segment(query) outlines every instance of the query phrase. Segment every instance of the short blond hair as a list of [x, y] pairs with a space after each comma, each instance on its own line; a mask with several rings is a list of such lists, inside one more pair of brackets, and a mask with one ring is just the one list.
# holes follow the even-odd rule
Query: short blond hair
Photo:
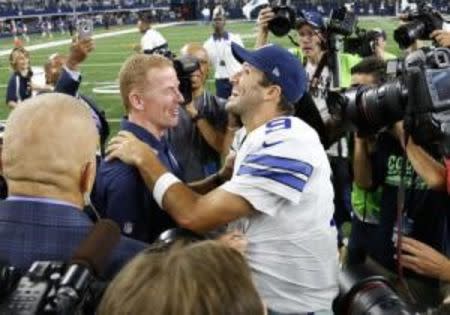
[[130, 92], [134, 89], [143, 89], [147, 81], [147, 74], [150, 69], [161, 69], [167, 67], [173, 67], [172, 61], [165, 57], [157, 54], [148, 55], [144, 54], [135, 54], [127, 59], [122, 66], [119, 73], [119, 82], [122, 101], [126, 112], [128, 112], [131, 105], [130, 103], [129, 96]]
[[218, 315], [222, 314], [245, 315], [264, 315], [263, 303], [252, 281], [250, 269], [245, 259], [239, 252], [216, 241], [202, 241], [191, 245], [174, 247], [167, 252], [157, 252], [143, 253], [134, 258], [117, 276], [109, 286], [98, 309], [98, 315], [141, 314], [164, 315]]

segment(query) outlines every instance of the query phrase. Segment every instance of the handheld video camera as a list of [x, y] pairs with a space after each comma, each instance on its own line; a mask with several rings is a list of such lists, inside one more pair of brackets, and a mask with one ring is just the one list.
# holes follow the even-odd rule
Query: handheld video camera
[[[63, 262], [55, 261], [39, 261], [34, 263], [27, 272], [18, 282], [5, 284], [11, 289], [15, 287], [13, 291], [0, 306], [0, 314], [23, 315], [46, 314], [75, 314], [76, 311], [83, 310], [83, 312], [94, 311], [104, 290], [106, 285], [99, 282], [94, 285], [94, 279], [86, 269], [80, 269], [73, 265], [68, 267]], [[14, 267], [5, 267], [2, 268], [9, 269]]]
[[43, 314], [60, 315], [77, 314], [78, 311], [89, 314], [93, 314], [107, 284], [99, 280], [98, 276], [102, 274], [113, 251], [120, 240], [120, 229], [112, 220], [102, 219], [94, 226], [76, 250], [68, 264], [58, 261], [40, 261], [34, 262], [24, 276], [19, 279], [13, 267], [6, 266], [0, 269], [0, 291], [2, 300], [0, 302], [0, 314], [19, 315], [39, 315]]
[[426, 40], [430, 39], [430, 35], [433, 31], [442, 29], [444, 22], [442, 15], [432, 7], [432, 4], [427, 1], [420, 1], [417, 5], [417, 10], [407, 14], [405, 19], [408, 23], [397, 28], [394, 32], [394, 38], [401, 48], [404, 49], [412, 45], [417, 39]]
[[[327, 32], [329, 41], [339, 35], [343, 37], [342, 51], [351, 54], [356, 54], [362, 57], [367, 57], [372, 55], [375, 53], [376, 41], [381, 34], [375, 30], [367, 31], [366, 29], [358, 27], [358, 20], [356, 14], [344, 6], [336, 10], [333, 10], [327, 27]], [[333, 47], [333, 43], [329, 43], [328, 46]]]
[[331, 113], [356, 127], [362, 134], [372, 134], [384, 127], [403, 119], [405, 120], [405, 128], [410, 131], [413, 138], [418, 144], [423, 144], [442, 141], [450, 132], [450, 49], [444, 48], [438, 48], [430, 50], [423, 49], [409, 55], [402, 61], [398, 60], [388, 63], [388, 71], [394, 78], [385, 83], [375, 87], [361, 86], [337, 92], [329, 92], [327, 102]]

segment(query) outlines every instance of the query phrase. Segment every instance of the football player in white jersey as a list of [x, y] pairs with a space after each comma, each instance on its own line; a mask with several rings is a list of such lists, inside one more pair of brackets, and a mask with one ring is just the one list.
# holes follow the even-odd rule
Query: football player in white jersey
[[298, 59], [283, 48], [274, 45], [262, 47], [252, 53], [237, 45], [231, 44], [236, 59], [243, 63], [242, 70], [232, 77], [233, 90], [227, 104], [227, 110], [241, 117], [244, 127], [238, 134], [235, 141], [236, 155], [233, 174], [229, 178], [227, 165], [218, 173], [200, 182], [186, 185], [166, 170], [153, 152], [131, 134], [122, 132], [112, 139], [108, 149], [109, 159], [118, 158], [137, 167], [156, 200], [181, 226], [199, 232], [205, 232], [229, 223], [230, 230], [239, 230], [248, 240], [248, 247], [245, 254], [252, 269], [256, 285], [271, 314], [331, 314], [331, 303], [337, 292], [337, 276], [338, 268], [336, 230], [332, 221], [333, 210], [333, 188], [330, 180], [331, 172], [327, 157], [316, 132], [304, 122], [290, 115], [294, 103], [300, 99], [306, 90], [306, 74]]

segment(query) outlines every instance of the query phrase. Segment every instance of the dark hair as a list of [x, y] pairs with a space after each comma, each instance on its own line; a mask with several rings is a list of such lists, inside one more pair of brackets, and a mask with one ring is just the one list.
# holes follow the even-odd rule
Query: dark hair
[[[279, 110], [287, 114], [293, 114], [294, 110], [294, 105], [290, 102], [287, 99], [282, 91], [278, 105]], [[278, 84], [269, 79], [265, 73], [264, 72], [261, 81], [259, 82], [261, 86], [266, 87], [268, 87], [272, 85], [278, 85]]]
[[147, 24], [151, 24], [152, 22], [152, 18], [151, 13], [147, 12], [142, 12], [144, 13], [139, 14], [138, 19], [142, 22]]
[[351, 69], [351, 74], [366, 74], [373, 75], [376, 79], [377, 82], [384, 82], [386, 79], [386, 62], [380, 58], [375, 56], [371, 56], [365, 58]]

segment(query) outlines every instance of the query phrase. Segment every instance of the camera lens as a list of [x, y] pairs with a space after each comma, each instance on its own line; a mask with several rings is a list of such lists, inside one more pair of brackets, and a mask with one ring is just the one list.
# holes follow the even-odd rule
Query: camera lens
[[401, 26], [394, 31], [394, 37], [395, 41], [399, 44], [400, 48], [405, 49], [412, 45], [416, 40], [421, 38], [425, 35], [426, 27], [425, 23], [419, 20], [417, 20]]
[[405, 89], [400, 81], [396, 80], [377, 87], [370, 88], [362, 86], [352, 90], [347, 91], [345, 94], [348, 102], [345, 115], [357, 128], [360, 132], [368, 134], [378, 131], [381, 128], [399, 120], [404, 116], [405, 100], [406, 99], [403, 95]]
[[283, 7], [276, 7], [272, 9], [275, 15], [275, 16], [269, 23], [268, 27], [271, 32], [276, 36], [281, 37], [287, 35], [293, 26], [295, 22], [295, 13], [290, 7], [285, 6]]

